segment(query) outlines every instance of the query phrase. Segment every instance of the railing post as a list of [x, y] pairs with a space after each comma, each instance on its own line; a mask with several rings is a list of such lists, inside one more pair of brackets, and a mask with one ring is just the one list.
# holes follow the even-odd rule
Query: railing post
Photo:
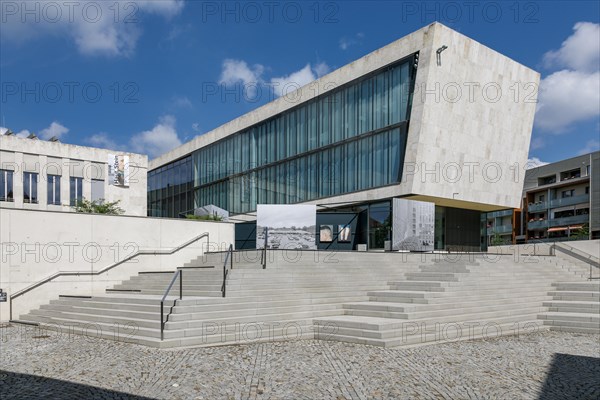
[[180, 288], [180, 300], [182, 300], [183, 289], [182, 280], [182, 270], [179, 270], [179, 279], [180, 277], [179, 281], [180, 285], [179, 284]]
[[266, 269], [267, 258], [267, 254], [268, 236], [268, 227], [265, 227], [265, 237], [263, 250], [262, 257], [262, 268], [265, 269]]
[[222, 297], [225, 298], [226, 294], [226, 275], [227, 277], [226, 267], [227, 266], [223, 265], [223, 275], [222, 292]]
[[230, 254], [230, 268], [232, 271], [233, 267], [233, 245], [231, 244], [229, 249], [231, 253]]
[[164, 340], [164, 322], [163, 324], [164, 317], [164, 303], [165, 302], [161, 301], [161, 318], [160, 322], [161, 334], [161, 341]]

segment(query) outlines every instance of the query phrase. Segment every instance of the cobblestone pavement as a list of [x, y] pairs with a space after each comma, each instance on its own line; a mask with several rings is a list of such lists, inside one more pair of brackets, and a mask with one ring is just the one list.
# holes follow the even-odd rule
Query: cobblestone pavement
[[309, 340], [194, 349], [161, 350], [130, 344], [80, 336], [60, 335], [32, 327], [15, 326], [0, 329], [0, 398], [4, 400], [33, 398], [110, 399], [333, 399], [596, 399], [600, 398], [600, 349], [599, 336], [552, 332], [543, 332], [484, 340], [438, 344], [421, 347], [388, 349], [359, 345]]

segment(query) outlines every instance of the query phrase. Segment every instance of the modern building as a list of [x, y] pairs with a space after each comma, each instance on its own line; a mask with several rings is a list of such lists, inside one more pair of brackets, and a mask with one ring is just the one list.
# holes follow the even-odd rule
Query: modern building
[[483, 217], [486, 221], [488, 244], [523, 243], [535, 241], [558, 241], [600, 238], [600, 151], [591, 153], [548, 164], [527, 170], [525, 175], [522, 206], [515, 210], [510, 209], [489, 213]]
[[23, 138], [13, 135], [0, 135], [0, 207], [55, 211], [73, 211], [77, 202], [85, 199], [93, 201], [103, 199], [107, 202], [119, 202], [118, 206], [124, 210], [124, 214], [142, 216], [147, 215], [147, 168], [148, 160], [146, 155], [127, 153], [95, 148], [65, 144], [58, 141], [41, 140], [33, 135], [29, 138]]
[[538, 73], [475, 41], [439, 23], [433, 23], [276, 100], [271, 102], [150, 161], [148, 180], [148, 216], [177, 217], [210, 204], [228, 210], [233, 219], [252, 220], [258, 204], [316, 204], [324, 213], [347, 213], [357, 225], [354, 245], [367, 244], [369, 249], [384, 248], [385, 242], [391, 241], [392, 199], [399, 198], [431, 202], [435, 205], [435, 247], [439, 249], [479, 249], [481, 245], [481, 213], [519, 207], [523, 181], [514, 181], [510, 172], [515, 165], [525, 165], [535, 110], [535, 98], [516, 97], [511, 87], [540, 82]]

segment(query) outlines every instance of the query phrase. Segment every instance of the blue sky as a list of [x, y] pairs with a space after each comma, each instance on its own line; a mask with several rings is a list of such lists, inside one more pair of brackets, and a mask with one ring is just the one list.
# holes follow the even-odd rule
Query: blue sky
[[[362, 56], [436, 20], [540, 72], [542, 77], [530, 156], [548, 163], [598, 149], [600, 132], [599, 5], [597, 1], [484, 2], [360, 2], [269, 2], [265, 3], [181, 1], [177, 0], [108, 2], [80, 1], [71, 6], [63, 1], [30, 1], [25, 9], [23, 3], [2, 0], [0, 34], [0, 78], [2, 85], [0, 104], [0, 134], [8, 128], [22, 135], [33, 132], [44, 138], [58, 135], [63, 142], [144, 152], [153, 157], [266, 103], [278, 95], [280, 85], [292, 82], [303, 84]], [[258, 82], [258, 90], [243, 87], [250, 82]]]

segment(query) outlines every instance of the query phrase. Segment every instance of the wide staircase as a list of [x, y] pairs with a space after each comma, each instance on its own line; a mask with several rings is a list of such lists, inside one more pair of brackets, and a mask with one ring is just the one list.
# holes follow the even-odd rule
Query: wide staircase
[[515, 263], [511, 256], [503, 256], [496, 259], [482, 258], [467, 262], [442, 260], [431, 265], [421, 265], [418, 272], [407, 273], [404, 281], [391, 281], [388, 290], [368, 291], [369, 301], [347, 303], [343, 305], [344, 313], [339, 316], [315, 319], [316, 338], [387, 347], [418, 345], [428, 343], [471, 339], [529, 332], [545, 328], [538, 315], [545, 311], [544, 302], [553, 299], [549, 293], [555, 281], [580, 282], [583, 278], [579, 267], [571, 270], [568, 265], [557, 266], [546, 257], [537, 257], [529, 262]]
[[[385, 346], [409, 345], [515, 333], [545, 328], [544, 321], [537, 317], [545, 312], [544, 302], [552, 301], [553, 282], [583, 282], [583, 272], [567, 263], [557, 264], [555, 257], [536, 257], [535, 262], [515, 262], [513, 256], [486, 257], [470, 254], [428, 254], [297, 251], [268, 251], [265, 270], [261, 262], [261, 251], [239, 251], [233, 253], [233, 263], [226, 262], [227, 252], [205, 254], [172, 271], [141, 273], [106, 291], [104, 295], [84, 297], [64, 295], [18, 319], [53, 329], [164, 348], [187, 346], [208, 346], [266, 341], [316, 338]], [[165, 301], [161, 312], [161, 299], [179, 269], [184, 296], [179, 300], [179, 275]], [[224, 263], [228, 271], [225, 298], [222, 291]]]
[[552, 330], [579, 333], [589, 333], [600, 334], [600, 281], [595, 281], [587, 282], [561, 282], [553, 284], [554, 289], [548, 293], [553, 299], [543, 303], [549, 311], [542, 313], [539, 317], [541, 321]]
[[229, 271], [226, 286], [226, 297], [222, 298], [223, 265], [227, 253], [214, 253], [199, 257], [181, 267], [183, 298], [178, 298], [179, 284], [177, 280], [165, 302], [163, 319], [166, 323], [161, 341], [160, 300], [176, 271], [160, 273], [141, 273], [107, 291], [106, 295], [89, 297], [63, 296], [21, 317], [20, 321], [41, 323], [50, 328], [159, 347], [200, 346], [278, 340], [314, 338], [312, 319], [341, 314], [343, 303], [367, 300], [367, 291], [387, 288], [388, 279], [402, 280], [405, 273], [416, 269], [416, 264], [397, 254], [383, 253], [368, 253], [295, 252], [269, 251], [266, 270], [262, 268], [260, 252], [254, 251], [234, 252], [233, 269]]

